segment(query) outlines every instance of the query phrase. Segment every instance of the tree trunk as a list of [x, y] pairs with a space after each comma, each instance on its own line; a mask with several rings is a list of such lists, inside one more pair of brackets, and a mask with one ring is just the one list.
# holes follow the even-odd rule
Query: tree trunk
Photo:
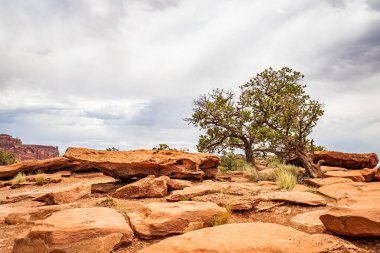
[[308, 153], [306, 149], [304, 149], [300, 151], [297, 151], [297, 155], [301, 161], [304, 167], [309, 175], [314, 178], [319, 178], [323, 177], [323, 173], [320, 167], [324, 160], [320, 160], [317, 164], [314, 163], [313, 158], [314, 155], [309, 153]]
[[253, 154], [252, 146], [248, 144], [245, 145], [245, 150], [246, 162], [252, 165], [253, 166], [255, 166], [255, 162]]

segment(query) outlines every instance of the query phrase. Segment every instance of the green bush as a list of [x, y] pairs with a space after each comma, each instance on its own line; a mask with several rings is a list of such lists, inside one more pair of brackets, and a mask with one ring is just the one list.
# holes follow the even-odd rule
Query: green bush
[[245, 160], [245, 159], [237, 157], [237, 155], [232, 152], [224, 152], [222, 156], [221, 157], [220, 170], [221, 172], [232, 171], [245, 171], [249, 165]]
[[12, 185], [18, 184], [26, 181], [26, 175], [24, 173], [20, 172], [12, 179]]
[[0, 165], [9, 165], [13, 164], [17, 162], [15, 157], [13, 153], [12, 152], [4, 151], [0, 150]]
[[268, 162], [267, 167], [270, 168], [276, 168], [280, 165], [282, 164], [281, 159], [279, 157], [275, 156], [267, 156], [266, 159]]

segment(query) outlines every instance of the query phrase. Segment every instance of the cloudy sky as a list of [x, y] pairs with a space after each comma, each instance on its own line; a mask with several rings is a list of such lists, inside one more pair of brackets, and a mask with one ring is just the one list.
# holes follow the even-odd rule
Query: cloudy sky
[[195, 149], [199, 131], [181, 120], [191, 115], [192, 99], [217, 87], [235, 90], [255, 74], [271, 66], [277, 68], [288, 66], [304, 74], [309, 94], [324, 103], [325, 113], [313, 134], [316, 143], [329, 149], [352, 152], [380, 152], [380, 0], [265, 0], [101, 0], [0, 0], [0, 132], [19, 137], [26, 143], [58, 145], [62, 153], [69, 146], [80, 146], [96, 148], [117, 147], [121, 149], [151, 148], [159, 143], [166, 143], [174, 147]]

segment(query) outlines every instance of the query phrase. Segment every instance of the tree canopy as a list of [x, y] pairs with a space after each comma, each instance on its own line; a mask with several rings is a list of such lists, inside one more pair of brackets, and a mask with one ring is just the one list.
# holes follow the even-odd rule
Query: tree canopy
[[201, 135], [197, 146], [199, 151], [220, 152], [226, 149], [240, 149], [244, 150], [247, 162], [254, 163], [254, 153], [263, 152], [273, 153], [285, 159], [295, 155], [299, 157], [310, 174], [314, 176], [320, 176], [319, 164], [314, 166], [312, 159], [308, 154], [308, 147], [313, 148], [313, 144], [309, 137], [318, 120], [323, 114], [322, 105], [317, 101], [310, 98], [305, 91], [306, 86], [303, 82], [304, 75], [287, 67], [278, 70], [270, 68], [258, 74], [240, 87], [240, 94], [238, 95], [231, 91], [225, 91], [221, 89], [215, 89], [209, 94], [202, 95], [193, 102], [193, 115], [185, 120], [205, 131], [205, 134]]

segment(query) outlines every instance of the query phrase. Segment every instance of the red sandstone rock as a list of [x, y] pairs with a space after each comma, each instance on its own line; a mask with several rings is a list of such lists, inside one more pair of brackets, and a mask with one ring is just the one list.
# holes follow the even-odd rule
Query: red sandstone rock
[[373, 181], [376, 171], [375, 169], [370, 169], [367, 168], [360, 170], [360, 172], [365, 180], [365, 182], [369, 182]]
[[350, 169], [354, 169], [373, 168], [376, 166], [379, 161], [377, 156], [375, 153], [361, 154], [351, 153], [347, 153], [332, 151], [315, 151], [314, 161], [316, 162], [320, 160], [324, 160], [323, 165], [328, 166], [333, 166], [346, 168]]
[[360, 171], [350, 170], [346, 170], [348, 171], [327, 171], [324, 175], [324, 177], [328, 178], [331, 177], [346, 178], [350, 179], [355, 182], [364, 182], [365, 180]]
[[167, 180], [169, 180], [168, 176], [163, 176], [156, 178], [152, 175], [144, 178], [138, 181], [119, 188], [115, 192], [112, 196], [118, 198], [127, 198], [125, 199], [134, 198], [147, 198], [162, 197], [167, 195], [168, 191]]
[[35, 159], [45, 159], [57, 157], [59, 156], [59, 151], [57, 146], [30, 145], [22, 144], [21, 140], [17, 138], [13, 138], [12, 136], [4, 134], [0, 134], [0, 150], [9, 151], [13, 153], [18, 161], [21, 161]]
[[207, 227], [212, 225], [213, 218], [218, 215], [226, 211], [214, 203], [206, 202], [182, 201], [181, 202], [171, 203], [150, 203], [139, 209], [134, 212], [128, 213], [131, 225], [135, 232], [142, 238], [146, 239], [165, 236], [171, 234], [177, 234]]
[[368, 252], [365, 250], [360, 250], [352, 244], [339, 238], [330, 235], [320, 234], [310, 235], [290, 227], [271, 223], [235, 223], [192, 231], [181, 235], [172, 237], [165, 239], [142, 250], [140, 253], [197, 253], [201, 252], [208, 253], [224, 253], [237, 252], [246, 253], [250, 252], [271, 253], [305, 253], [328, 252]]
[[92, 167], [78, 162], [72, 161], [64, 157], [58, 157], [42, 160], [30, 160], [10, 165], [4, 166], [0, 166], [0, 178], [8, 178], [13, 177], [20, 172], [30, 172], [37, 173], [38, 171], [42, 171], [46, 172], [62, 170], [81, 171], [92, 169]]
[[312, 186], [316, 187], [320, 187], [333, 184], [342, 183], [350, 183], [354, 181], [348, 178], [330, 177], [328, 178], [312, 178], [304, 179], [304, 182]]
[[120, 245], [130, 243], [133, 237], [133, 233], [123, 216], [114, 209], [103, 207], [93, 207], [91, 208], [77, 208], [60, 211], [52, 215], [44, 220], [36, 221], [34, 226], [30, 230], [23, 233], [15, 239], [15, 243], [13, 249], [13, 253], [40, 253], [45, 252], [76, 253], [83, 252], [108, 253]]
[[327, 201], [322, 197], [316, 194], [308, 192], [298, 191], [289, 191], [287, 192], [275, 192], [266, 194], [266, 195], [269, 200], [280, 201], [285, 201], [285, 202], [298, 204], [314, 206], [325, 205], [327, 204]]
[[214, 155], [199, 153], [192, 153], [170, 150], [166, 151], [145, 150], [123, 151], [105, 151], [82, 148], [68, 148], [64, 156], [69, 159], [87, 164], [102, 171], [104, 174], [118, 178], [144, 177], [150, 175], [154, 175], [159, 176], [164, 175], [173, 178], [192, 178], [196, 179], [211, 178], [215, 177], [218, 171], [217, 167], [220, 161], [219, 157]]

